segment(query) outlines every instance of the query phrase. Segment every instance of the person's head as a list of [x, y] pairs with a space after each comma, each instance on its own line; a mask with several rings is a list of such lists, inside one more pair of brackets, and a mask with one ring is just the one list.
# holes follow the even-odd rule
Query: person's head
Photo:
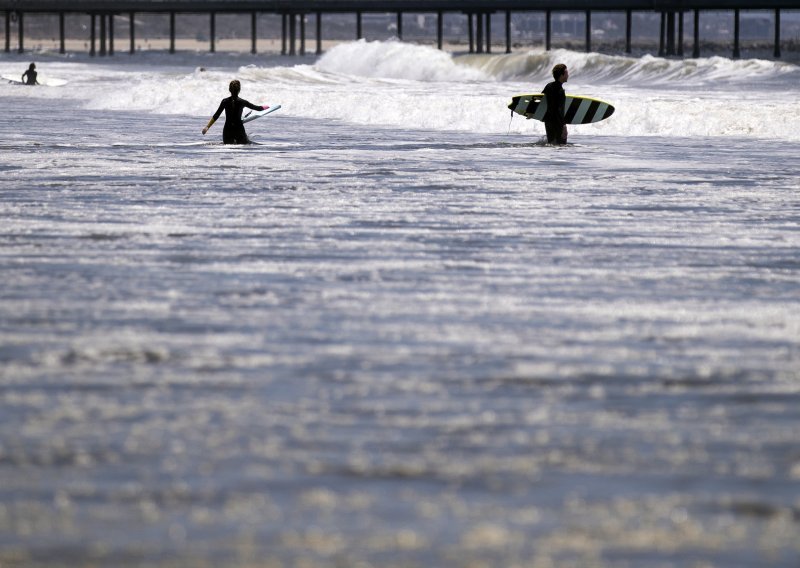
[[566, 64], [558, 64], [553, 67], [552, 72], [553, 76], [556, 81], [566, 82], [568, 79], [568, 72]]
[[238, 96], [239, 93], [241, 89], [241, 85], [239, 80], [232, 80], [229, 85], [229, 89], [230, 93], [234, 96]]
[[29, 70], [35, 70], [36, 66], [35, 63], [31, 63], [29, 67]]

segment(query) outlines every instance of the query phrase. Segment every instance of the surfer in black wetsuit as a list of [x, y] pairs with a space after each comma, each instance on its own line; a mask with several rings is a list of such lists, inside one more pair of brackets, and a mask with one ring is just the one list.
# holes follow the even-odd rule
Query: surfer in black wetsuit
[[35, 63], [31, 63], [28, 69], [22, 75], [22, 82], [27, 85], [38, 85], [36, 68]]
[[247, 144], [249, 141], [242, 120], [242, 112], [245, 107], [258, 111], [264, 110], [270, 107], [265, 106], [258, 106], [238, 97], [241, 87], [239, 80], [232, 80], [229, 85], [229, 89], [231, 96], [222, 100], [217, 110], [206, 126], [202, 131], [204, 135], [208, 130], [220, 116], [223, 110], [225, 110], [225, 122], [223, 130], [223, 142], [226, 144]]
[[566, 96], [563, 87], [563, 83], [567, 82], [569, 74], [566, 65], [562, 64], [556, 64], [552, 70], [554, 81], [547, 84], [543, 91], [546, 98], [547, 108], [544, 119], [548, 143], [562, 145], [567, 143], [568, 132], [564, 115], [565, 100]]

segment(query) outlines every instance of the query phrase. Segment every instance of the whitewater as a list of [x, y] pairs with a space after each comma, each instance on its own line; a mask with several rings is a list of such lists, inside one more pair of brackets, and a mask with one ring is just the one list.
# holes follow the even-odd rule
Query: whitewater
[[[149, 53], [101, 59], [43, 53], [1, 56], [0, 75], [18, 77], [34, 59], [43, 81], [67, 82], [59, 87], [0, 84], [5, 116], [0, 126], [0, 565], [15, 567], [141, 566], [324, 567], [526, 567], [797, 566], [800, 561], [800, 256], [800, 67], [789, 62], [714, 58], [683, 60], [538, 50], [508, 54], [451, 54], [420, 45], [361, 41], [341, 44], [319, 57]], [[511, 95], [541, 91], [558, 61], [570, 66], [567, 93], [609, 100], [617, 110], [606, 122], [571, 127], [568, 147], [547, 147], [542, 124], [509, 114]], [[246, 126], [255, 144], [235, 148], [221, 144], [221, 122], [200, 134], [234, 77], [242, 81], [242, 98], [283, 108]]]

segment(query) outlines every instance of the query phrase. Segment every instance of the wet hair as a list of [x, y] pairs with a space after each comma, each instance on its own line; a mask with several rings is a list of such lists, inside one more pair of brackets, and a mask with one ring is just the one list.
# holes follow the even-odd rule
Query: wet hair
[[241, 89], [241, 85], [239, 80], [232, 80], [229, 85], [229, 90], [232, 95], [237, 96], [238, 96], [239, 93]]
[[558, 64], [553, 67], [552, 72], [554, 79], [557, 80], [563, 75], [567, 68], [568, 67], [564, 64]]
[[36, 67], [35, 63], [31, 63], [29, 67], [29, 70], [32, 70], [36, 68]]

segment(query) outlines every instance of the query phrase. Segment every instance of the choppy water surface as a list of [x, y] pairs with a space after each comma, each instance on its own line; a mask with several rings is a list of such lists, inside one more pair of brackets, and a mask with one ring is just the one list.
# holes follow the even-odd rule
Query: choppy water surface
[[574, 133], [571, 148], [537, 146], [537, 135], [390, 128], [297, 117], [290, 108], [247, 126], [260, 145], [236, 149], [218, 144], [219, 126], [205, 139], [198, 134], [208, 117], [86, 110], [75, 100], [51, 105], [5, 90], [4, 105], [15, 121], [0, 123], [0, 275], [0, 562], [5, 566], [660, 566], [665, 565], [796, 566], [800, 558], [800, 446], [800, 185], [796, 179], [800, 142], [738, 137], [614, 136]]

